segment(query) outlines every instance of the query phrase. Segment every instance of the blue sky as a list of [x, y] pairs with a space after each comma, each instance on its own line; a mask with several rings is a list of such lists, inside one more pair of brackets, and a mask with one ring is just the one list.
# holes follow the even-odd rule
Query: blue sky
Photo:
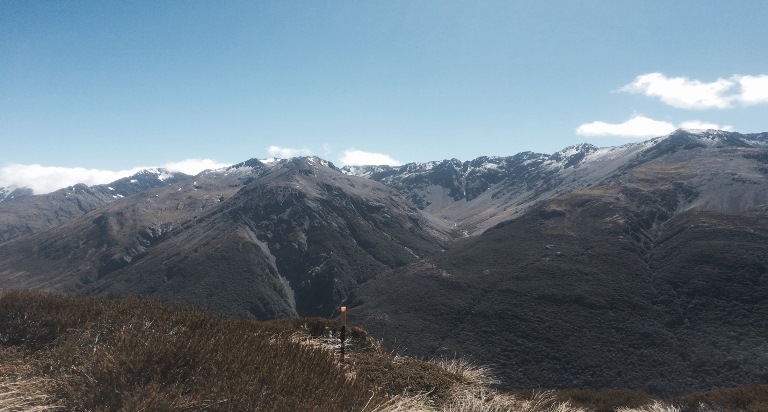
[[768, 1], [396, 1], [0, 1], [0, 187], [66, 176], [92, 183], [141, 167], [174, 166], [184, 171], [273, 156], [316, 155], [336, 163], [404, 163], [454, 158], [469, 160], [484, 155], [512, 155], [522, 151], [551, 153], [581, 141], [608, 147], [664, 134], [678, 127], [712, 127], [748, 133], [768, 131], [768, 25]]

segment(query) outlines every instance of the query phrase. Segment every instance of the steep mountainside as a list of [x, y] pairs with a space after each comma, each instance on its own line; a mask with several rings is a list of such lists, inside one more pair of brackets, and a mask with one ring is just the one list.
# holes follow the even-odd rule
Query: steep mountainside
[[33, 195], [32, 189], [24, 188], [4, 187], [0, 187], [0, 202], [4, 202], [7, 198], [9, 200]]
[[0, 245], [0, 275], [3, 287], [25, 287], [64, 290], [74, 293], [104, 295], [147, 295], [209, 309], [232, 316], [248, 316], [262, 319], [301, 315], [330, 315], [353, 287], [379, 273], [403, 265], [440, 250], [439, 232], [395, 191], [373, 181], [344, 175], [330, 164], [316, 158], [299, 158], [267, 164], [254, 160], [219, 171], [206, 172], [183, 184], [155, 188], [117, 201], [47, 231]]
[[[525, 152], [509, 157], [485, 157], [463, 162], [454, 159], [449, 161], [408, 164], [400, 167], [380, 166], [347, 167], [343, 169], [346, 173], [367, 177], [382, 182], [399, 190], [421, 209], [454, 224], [457, 234], [476, 235], [498, 223], [514, 218], [539, 202], [572, 191], [591, 187], [611, 178], [615, 179], [637, 166], [648, 162], [659, 156], [678, 153], [679, 168], [694, 167], [693, 173], [702, 174], [694, 186], [701, 186], [707, 200], [685, 206], [719, 210], [738, 210], [749, 205], [765, 203], [765, 181], [758, 178], [766, 167], [766, 160], [760, 157], [768, 144], [768, 133], [743, 135], [738, 133], [707, 131], [700, 132], [680, 130], [674, 133], [644, 142], [600, 149], [588, 144], [576, 145], [550, 155]], [[745, 192], [744, 196], [756, 194], [752, 200], [742, 199], [743, 205], [725, 205], [720, 203], [723, 187], [729, 185], [732, 179], [748, 179], [756, 185]], [[731, 175], [723, 175], [718, 172], [726, 168]], [[697, 162], [702, 156], [708, 159], [704, 164]], [[742, 188], [733, 191], [738, 196]]]
[[444, 253], [376, 278], [355, 291], [351, 311], [389, 346], [420, 357], [459, 353], [496, 366], [509, 387], [637, 387], [659, 395], [768, 381], [768, 262], [768, 206], [765, 137], [731, 139], [735, 135], [677, 133], [651, 142], [598, 185], [553, 196], [510, 221], [495, 226], [479, 236], [455, 243]]
[[0, 193], [0, 244], [20, 236], [36, 233], [56, 226], [121, 198], [142, 192], [152, 188], [166, 186], [187, 180], [192, 177], [181, 173], [171, 173], [162, 169], [149, 169], [105, 185], [88, 186], [80, 184], [43, 195], [33, 196], [30, 189], [16, 189], [5, 194]]

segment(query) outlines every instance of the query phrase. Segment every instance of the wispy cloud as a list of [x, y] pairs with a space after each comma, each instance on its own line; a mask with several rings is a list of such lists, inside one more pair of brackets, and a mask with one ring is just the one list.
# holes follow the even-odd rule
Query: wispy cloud
[[325, 159], [329, 158], [332, 152], [331, 144], [325, 143], [322, 145], [323, 153], [323, 158]]
[[402, 164], [402, 163], [385, 154], [368, 152], [352, 148], [351, 148], [344, 151], [339, 159], [340, 163], [344, 166], [351, 165], [387, 165], [398, 166]]
[[195, 175], [205, 170], [222, 168], [231, 165], [230, 163], [224, 163], [211, 159], [187, 159], [177, 162], [168, 162], [162, 167], [171, 171], [175, 171], [191, 175]]
[[278, 146], [272, 145], [266, 149], [269, 157], [282, 158], [290, 158], [300, 156], [307, 156], [311, 154], [311, 150], [305, 147], [299, 149], [293, 148], [283, 148]]
[[27, 187], [32, 189], [35, 194], [49, 193], [58, 189], [80, 183], [91, 185], [107, 183], [137, 173], [141, 168], [119, 171], [114, 171], [95, 169], [75, 168], [48, 166], [37, 164], [26, 165], [22, 164], [12, 164], [0, 168], [0, 187]]
[[691, 120], [683, 122], [678, 125], [669, 122], [656, 120], [644, 116], [638, 115], [622, 123], [609, 123], [601, 121], [597, 121], [580, 125], [576, 130], [577, 134], [585, 136], [611, 136], [631, 138], [643, 138], [659, 136], [667, 134], [679, 128], [692, 129], [706, 129], [731, 130], [734, 128], [729, 125], [720, 125], [708, 122], [704, 122], [697, 120]]
[[708, 130], [710, 129], [728, 131], [732, 131], [734, 130], [733, 126], [729, 125], [720, 125], [713, 123], [696, 120], [690, 120], [688, 121], [681, 122], [677, 128], [688, 129], [701, 129]]
[[[130, 169], [117, 171], [94, 169], [48, 166], [37, 164], [10, 164], [0, 168], [0, 187], [11, 187], [15, 188], [26, 187], [32, 189], [35, 194], [45, 194], [69, 186], [80, 183], [88, 185], [93, 185], [109, 183], [124, 177], [132, 175], [142, 170], [158, 167], [137, 167]], [[177, 162], [169, 162], [159, 167], [174, 171], [192, 175], [196, 174], [206, 169], [215, 169], [229, 165], [210, 159], [188, 159]]]
[[641, 94], [651, 97], [657, 97], [664, 103], [674, 107], [686, 109], [724, 109], [731, 108], [737, 105], [747, 106], [768, 103], [768, 75], [751, 76], [747, 75], [734, 75], [727, 79], [721, 78], [711, 82], [705, 82], [685, 77], [668, 77], [662, 73], [650, 73], [637, 76], [633, 82], [622, 87], [618, 91]]

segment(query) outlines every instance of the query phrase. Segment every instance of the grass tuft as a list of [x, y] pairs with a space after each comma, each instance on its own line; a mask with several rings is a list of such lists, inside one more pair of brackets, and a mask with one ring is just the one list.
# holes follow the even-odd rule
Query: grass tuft
[[489, 366], [482, 365], [478, 365], [464, 358], [447, 358], [443, 357], [430, 360], [430, 362], [451, 373], [461, 377], [466, 384], [485, 386], [491, 386], [500, 383]]
[[663, 403], [659, 401], [653, 401], [652, 403], [639, 407], [632, 408], [628, 407], [621, 407], [615, 410], [617, 412], [680, 412], [680, 408], [675, 406]]
[[50, 381], [44, 379], [36, 378], [20, 380], [3, 376], [0, 379], [0, 411], [7, 412], [23, 411], [28, 412], [35, 412], [58, 411], [65, 409], [53, 403], [52, 397], [46, 394], [46, 390], [51, 386]]
[[700, 412], [704, 412], [724, 410], [730, 411], [730, 410], [750, 412], [757, 412], [768, 411], [768, 384], [761, 384], [731, 388], [717, 389], [705, 392], [691, 394], [675, 399], [675, 402], [680, 405], [683, 411]]

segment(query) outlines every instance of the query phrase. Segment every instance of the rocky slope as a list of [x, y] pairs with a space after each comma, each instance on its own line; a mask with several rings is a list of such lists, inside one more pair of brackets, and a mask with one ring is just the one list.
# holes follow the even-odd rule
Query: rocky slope
[[765, 353], [768, 343], [768, 173], [765, 166], [767, 137], [717, 133], [697, 134], [680, 132], [639, 145], [591, 152], [573, 172], [596, 175], [595, 166], [617, 154], [624, 160], [601, 180], [580, 189], [550, 196], [513, 219], [494, 226], [480, 235], [452, 244], [445, 253], [378, 277], [356, 290], [351, 309], [365, 326], [398, 350], [420, 356], [455, 354], [472, 357], [479, 362], [497, 365], [506, 385], [513, 387], [634, 387], [658, 394], [671, 394], [768, 380]]
[[[620, 183], [623, 174], [658, 157], [677, 154], [671, 162], [697, 176], [689, 185], [701, 188], [702, 198], [696, 203], [685, 204], [681, 207], [712, 210], [737, 211], [766, 201], [764, 174], [766, 160], [762, 157], [768, 141], [768, 133], [746, 135], [719, 131], [691, 131], [679, 130], [670, 135], [618, 147], [600, 148], [587, 144], [572, 146], [550, 155], [525, 152], [509, 157], [482, 157], [471, 161], [447, 160], [439, 162], [413, 163], [398, 167], [380, 166], [347, 167], [343, 169], [346, 173], [367, 177], [384, 183], [399, 190], [422, 210], [452, 223], [459, 234], [476, 235], [498, 223], [518, 216], [537, 203], [559, 195], [601, 184], [610, 178]], [[723, 193], [724, 189], [741, 180], [748, 181], [752, 186], [736, 187], [731, 195]], [[723, 204], [724, 199], [735, 203]], [[667, 170], [670, 175], [676, 170]]]
[[110, 295], [146, 295], [212, 310], [223, 314], [264, 319], [298, 315], [329, 315], [356, 285], [388, 269], [404, 265], [440, 250], [439, 229], [393, 190], [374, 181], [344, 175], [331, 164], [316, 158], [299, 158], [266, 164], [254, 159], [224, 170], [207, 172], [176, 184], [155, 188], [116, 201], [45, 231], [0, 245], [0, 277], [3, 287], [46, 288], [81, 294]]
[[119, 199], [157, 187], [162, 187], [187, 180], [192, 177], [181, 173], [171, 173], [163, 169], [149, 169], [105, 185], [88, 186], [81, 184], [61, 189], [51, 193], [42, 195], [32, 195], [31, 190], [23, 188], [15, 189], [4, 189], [6, 193], [0, 192], [0, 244], [20, 236], [36, 233], [56, 226]]

